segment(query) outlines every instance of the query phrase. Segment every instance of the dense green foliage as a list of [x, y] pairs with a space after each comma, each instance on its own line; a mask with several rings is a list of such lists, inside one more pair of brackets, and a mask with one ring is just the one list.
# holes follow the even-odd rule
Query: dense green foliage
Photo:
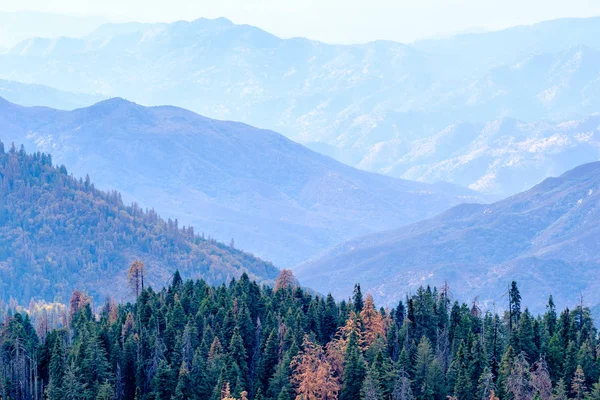
[[119, 298], [126, 296], [124, 275], [126, 267], [135, 258], [141, 258], [147, 266], [149, 283], [162, 287], [177, 268], [188, 277], [200, 277], [213, 284], [228, 282], [246, 272], [254, 279], [273, 280], [278, 272], [274, 266], [248, 254], [197, 235], [192, 227], [179, 228], [177, 220], [163, 220], [152, 210], [143, 210], [136, 204], [125, 206], [118, 191], [104, 192], [96, 189], [88, 177], [79, 180], [68, 175], [65, 166], [54, 167], [50, 155], [38, 153], [27, 155], [23, 148], [6, 151], [0, 141], [0, 249], [0, 300], [7, 301], [9, 294], [25, 305], [31, 298], [54, 299], [66, 302], [74, 288], [84, 289], [96, 298], [104, 299], [108, 295]]
[[527, 400], [598, 399], [600, 394], [597, 333], [587, 308], [579, 306], [558, 314], [550, 297], [546, 314], [536, 317], [521, 307], [518, 286], [513, 284], [508, 310], [501, 316], [488, 312], [482, 313], [476, 303], [471, 306], [451, 300], [447, 287], [442, 290], [423, 288], [392, 310], [376, 309], [370, 295], [363, 297], [358, 286], [352, 301], [336, 303], [332, 297], [314, 297], [293, 285], [279, 285], [277, 290], [253, 282], [245, 275], [226, 286], [212, 287], [202, 281], [184, 281], [177, 272], [168, 287], [160, 291], [144, 290], [135, 303], [118, 306], [109, 302], [94, 315], [87, 298], [79, 293], [73, 294], [67, 326], [49, 331], [38, 316], [33, 323], [27, 315], [17, 314], [7, 319], [0, 338], [0, 397], [4, 399], [134, 399], [210, 399], [232, 398], [265, 399], [346, 399], [443, 400], [450, 395], [460, 400], [501, 399]]

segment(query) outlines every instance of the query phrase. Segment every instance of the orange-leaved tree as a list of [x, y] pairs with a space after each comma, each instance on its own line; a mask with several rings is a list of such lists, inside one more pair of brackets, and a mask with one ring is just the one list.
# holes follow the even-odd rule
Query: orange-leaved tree
[[339, 379], [334, 372], [334, 370], [325, 353], [322, 346], [314, 343], [310, 340], [308, 336], [305, 336], [302, 347], [302, 351], [292, 360], [291, 365], [293, 372], [291, 380], [295, 387], [296, 393], [296, 400], [337, 400], [340, 387]]

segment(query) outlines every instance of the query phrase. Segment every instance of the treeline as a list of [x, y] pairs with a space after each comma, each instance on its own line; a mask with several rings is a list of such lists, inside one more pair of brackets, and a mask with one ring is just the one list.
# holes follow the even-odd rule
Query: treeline
[[144, 210], [135, 203], [130, 206], [124, 205], [119, 192], [98, 190], [88, 177], [77, 179], [68, 174], [65, 166], [54, 166], [50, 155], [39, 153], [27, 154], [22, 146], [18, 149], [13, 145], [7, 150], [0, 141], [0, 253], [0, 302], [10, 302], [9, 293], [21, 304], [27, 304], [31, 298], [67, 302], [74, 288], [84, 288], [97, 300], [104, 300], [108, 294], [116, 298], [125, 297], [124, 276], [119, 275], [134, 258], [142, 258], [150, 267], [149, 282], [161, 288], [177, 268], [189, 276], [201, 277], [211, 284], [219, 284], [241, 276], [246, 271], [252, 278], [272, 282], [279, 272], [273, 265], [248, 254], [197, 234], [193, 227], [180, 226], [177, 220], [160, 218], [154, 210]]
[[522, 307], [516, 282], [512, 285], [508, 310], [502, 315], [481, 311], [477, 303], [469, 305], [453, 301], [448, 289], [422, 288], [392, 309], [376, 309], [371, 296], [363, 296], [358, 285], [351, 300], [336, 303], [332, 297], [312, 296], [298, 287], [289, 271], [283, 271], [274, 288], [258, 285], [245, 275], [226, 286], [213, 287], [202, 281], [184, 281], [177, 272], [168, 287], [158, 292], [145, 287], [134, 304], [118, 305], [109, 301], [96, 315], [92, 311], [89, 298], [80, 292], [73, 293], [64, 327], [52, 330], [45, 324], [31, 321], [27, 314], [15, 314], [5, 321], [0, 340], [0, 399], [153, 399], [236, 399], [285, 400], [342, 399], [445, 400], [448, 396], [460, 400], [529, 400], [600, 399], [597, 332], [587, 308], [581, 306], [558, 313], [550, 297], [545, 315], [535, 316]]

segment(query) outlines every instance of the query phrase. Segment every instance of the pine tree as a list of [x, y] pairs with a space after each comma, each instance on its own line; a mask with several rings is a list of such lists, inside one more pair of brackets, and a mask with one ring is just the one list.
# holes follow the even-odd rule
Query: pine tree
[[86, 382], [82, 382], [82, 379], [80, 375], [80, 371], [78, 367], [76, 367], [74, 363], [71, 363], [66, 366], [64, 375], [62, 388], [60, 392], [63, 400], [81, 400], [86, 398], [87, 388], [88, 384]]
[[190, 372], [188, 369], [187, 363], [183, 360], [181, 367], [180, 367], [174, 396], [174, 400], [180, 400], [191, 399], [193, 390], [192, 387], [192, 383], [190, 379]]
[[525, 353], [521, 352], [514, 360], [511, 367], [510, 373], [506, 381], [506, 392], [514, 399], [529, 399], [533, 397], [535, 393], [530, 370], [530, 365], [527, 360]]
[[496, 397], [495, 393], [496, 389], [495, 383], [494, 381], [494, 377], [489, 368], [486, 367], [484, 371], [481, 375], [478, 381], [477, 392], [476, 399], [481, 400], [489, 400], [494, 397]]
[[282, 359], [278, 364], [273, 375], [269, 380], [267, 395], [272, 398], [277, 398], [285, 394], [290, 394], [292, 390], [290, 386], [290, 366], [292, 358], [290, 352], [286, 352]]
[[586, 378], [586, 386], [590, 385], [598, 379], [598, 369], [596, 364], [595, 355], [590, 344], [588, 340], [587, 340], [582, 343], [577, 356], [577, 362], [579, 366], [581, 366], [583, 373]]
[[595, 383], [594, 383], [588, 397], [589, 400], [600, 400], [600, 381]]
[[383, 391], [381, 386], [380, 377], [377, 370], [372, 366], [367, 372], [365, 377], [361, 391], [361, 399], [366, 400], [383, 400]]
[[541, 400], [551, 400], [552, 394], [552, 384], [545, 360], [541, 358], [533, 365], [533, 369], [531, 373], [531, 380], [533, 389], [540, 399]]
[[513, 281], [509, 290], [509, 332], [513, 333], [513, 328], [517, 327], [520, 319], [521, 313], [521, 296], [516, 282]]
[[563, 379], [560, 379], [557, 383], [554, 389], [552, 397], [552, 400], [567, 400], [568, 396], [566, 386]]
[[577, 354], [578, 352], [574, 341], [569, 341], [568, 346], [566, 350], [566, 356], [563, 371], [563, 375], [565, 382], [571, 382], [576, 372], [577, 366], [578, 366], [577, 361]]
[[514, 361], [515, 362], [516, 357], [512, 347], [508, 346], [502, 357], [500, 365], [499, 373], [497, 382], [499, 398], [503, 399], [507, 397], [509, 392], [508, 383]]
[[428, 379], [429, 369], [434, 360], [434, 357], [430, 342], [427, 337], [423, 336], [417, 348], [417, 353], [415, 363], [414, 377], [415, 393], [418, 398], [423, 399], [429, 399], [432, 395], [431, 391], [432, 389], [429, 385]]
[[394, 388], [392, 394], [392, 400], [414, 400], [415, 398], [413, 394], [411, 386], [411, 382], [407, 374], [404, 369], [400, 369], [395, 380], [394, 384]]
[[565, 350], [561, 345], [561, 341], [558, 333], [554, 333], [554, 335], [550, 339], [548, 346], [548, 353], [547, 357], [550, 374], [553, 382], [557, 382], [562, 376], [561, 372], [563, 367]]
[[518, 324], [518, 341], [520, 348], [520, 350], [524, 352], [529, 360], [536, 360], [538, 355], [538, 349], [537, 349], [534, 341], [535, 337], [534, 333], [532, 317], [527, 308], [522, 314]]
[[360, 398], [361, 391], [366, 372], [364, 360], [359, 348], [358, 341], [358, 337], [356, 332], [352, 331], [349, 337], [344, 358], [344, 367], [342, 383], [342, 388], [340, 396], [340, 400], [354, 400]]
[[474, 389], [474, 382], [472, 382], [471, 373], [469, 366], [469, 358], [465, 355], [462, 360], [458, 361], [459, 368], [454, 389], [454, 394], [458, 399], [465, 400], [469, 400], [474, 399], [475, 390]]
[[241, 336], [238, 328], [236, 327], [232, 336], [229, 346], [229, 355], [233, 361], [238, 365], [242, 377], [247, 376], [248, 372], [247, 353]]
[[266, 389], [268, 386], [268, 382], [274, 373], [279, 360], [279, 343], [276, 330], [273, 327], [266, 341], [262, 355], [259, 374], [259, 380]]
[[105, 379], [105, 382], [100, 385], [98, 389], [98, 392], [95, 399], [98, 400], [111, 400], [113, 399], [115, 395], [115, 391], [113, 387], [109, 381]]
[[353, 301], [354, 311], [358, 314], [362, 311], [364, 307], [363, 296], [361, 290], [360, 284], [356, 283], [354, 287], [353, 297]]
[[46, 389], [46, 395], [49, 400], [60, 400], [62, 397], [63, 378], [66, 364], [64, 351], [61, 338], [57, 336], [52, 353], [49, 368], [49, 383]]
[[165, 360], [161, 360], [157, 371], [153, 378], [152, 383], [152, 388], [156, 395], [157, 400], [170, 400], [175, 388], [175, 384], [176, 380], [172, 369], [169, 364]]
[[583, 399], [586, 395], [586, 390], [587, 392], [585, 381], [585, 376], [582, 367], [578, 366], [574, 374], [571, 385], [571, 391], [575, 399], [579, 400]]
[[557, 319], [556, 307], [555, 306], [552, 295], [550, 295], [549, 298], [548, 303], [546, 307], [546, 312], [544, 315], [544, 324], [547, 331], [549, 337], [552, 337], [554, 334], [556, 329]]

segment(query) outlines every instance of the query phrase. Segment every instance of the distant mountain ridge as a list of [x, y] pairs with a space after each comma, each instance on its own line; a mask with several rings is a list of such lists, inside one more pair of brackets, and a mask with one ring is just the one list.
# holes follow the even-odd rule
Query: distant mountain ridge
[[347, 242], [296, 268], [295, 273], [306, 284], [317, 290], [330, 291], [338, 297], [349, 296], [354, 282], [360, 282], [363, 290], [371, 291], [382, 302], [393, 303], [422, 284], [439, 285], [446, 282], [454, 289], [477, 297], [491, 307], [491, 301], [503, 302], [505, 289], [512, 280], [517, 280], [526, 291], [522, 293], [524, 300], [533, 310], [544, 310], [543, 295], [553, 295], [558, 304], [568, 305], [573, 293], [581, 293], [589, 306], [600, 304], [599, 285], [600, 257], [597, 252], [600, 245], [600, 161], [579, 166], [557, 178], [548, 178], [528, 191], [489, 205], [464, 204], [453, 208], [437, 217], [395, 230], [382, 232]]
[[88, 106], [103, 100], [104, 96], [69, 92], [58, 90], [48, 86], [33, 84], [26, 84], [18, 82], [2, 80], [0, 78], [0, 97], [20, 105], [27, 106], [41, 106], [52, 107], [64, 110], [71, 110]]
[[545, 121], [530, 123], [508, 118], [495, 120], [480, 124], [463, 122], [454, 124], [427, 138], [416, 140], [401, 154], [390, 152], [384, 147], [378, 148], [379, 158], [384, 163], [378, 164], [377, 157], [365, 158], [363, 168], [377, 170], [381, 167], [388, 174], [414, 180], [429, 181], [447, 181], [486, 193], [494, 193], [498, 195], [520, 192], [549, 176], [556, 176], [583, 163], [600, 160], [600, 112], [583, 119], [556, 123]]
[[108, 97], [121, 96], [148, 105], [175, 104], [214, 118], [237, 120], [278, 131], [295, 140], [353, 166], [402, 177], [396, 170], [412, 168], [411, 163], [394, 168], [417, 141], [427, 138], [457, 123], [465, 122], [479, 124], [503, 118], [514, 118], [529, 123], [543, 120], [560, 121], [583, 118], [600, 110], [600, 66], [598, 52], [599, 18], [558, 20], [496, 32], [462, 35], [444, 39], [418, 42], [408, 45], [387, 41], [380, 41], [358, 45], [331, 45], [300, 38], [284, 40], [252, 26], [235, 24], [222, 18], [214, 20], [181, 21], [169, 24], [112, 24], [103, 26], [84, 38], [33, 39], [22, 42], [0, 57], [0, 78], [49, 85], [68, 91], [98, 93]]
[[154, 207], [163, 215], [203, 229], [206, 234], [228, 243], [233, 238], [238, 248], [247, 250], [282, 267], [291, 266], [337, 243], [367, 233], [398, 226], [432, 216], [460, 202], [482, 200], [476, 192], [446, 184], [433, 185], [402, 180], [357, 170], [314, 152], [272, 131], [261, 130], [241, 123], [213, 120], [179, 108], [167, 106], [147, 108], [115, 97], [83, 109], [63, 111], [40, 107], [25, 108], [0, 99], [0, 136], [4, 142], [24, 143], [28, 150], [52, 152], [55, 161], [65, 165], [78, 176], [89, 173], [100, 188], [120, 190], [126, 201], [136, 201], [143, 206]]
[[13, 298], [23, 305], [32, 299], [67, 302], [74, 288], [85, 291], [99, 302], [113, 296], [124, 300], [130, 296], [125, 277], [130, 263], [137, 258], [146, 264], [145, 284], [159, 288], [171, 278], [176, 269], [185, 276], [201, 278], [214, 284], [227, 283], [233, 278], [238, 278], [244, 273], [264, 283], [273, 283], [278, 271], [272, 264], [217, 242], [199, 237], [192, 227], [183, 227], [175, 220], [162, 220], [153, 209], [144, 211], [136, 204], [125, 207], [117, 191], [104, 192], [97, 189], [87, 175], [85, 180], [68, 175], [65, 166], [53, 166], [51, 155], [36, 153], [29, 155], [21, 148], [6, 149], [0, 141], [0, 250], [0, 302]]

